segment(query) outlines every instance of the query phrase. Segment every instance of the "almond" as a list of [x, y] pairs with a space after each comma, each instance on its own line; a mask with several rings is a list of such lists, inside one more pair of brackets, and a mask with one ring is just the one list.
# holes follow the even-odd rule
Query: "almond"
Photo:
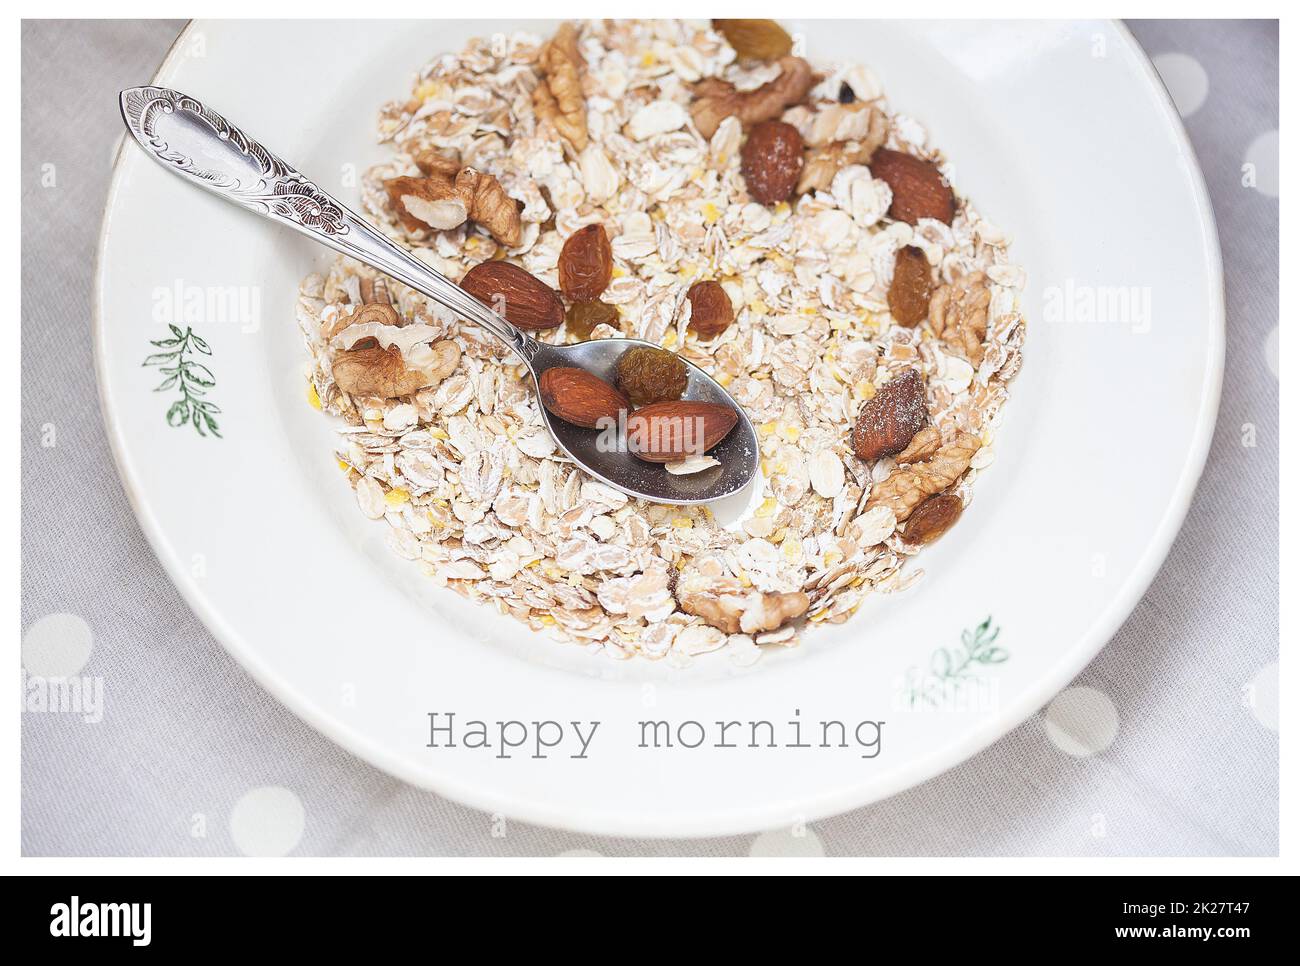
[[631, 408], [628, 399], [608, 382], [585, 370], [573, 367], [554, 367], [543, 371], [538, 380], [541, 401], [549, 412], [568, 423], [585, 428], [596, 428], [602, 419], [617, 420], [620, 412]]
[[797, 129], [784, 121], [769, 120], [755, 125], [741, 149], [741, 172], [751, 196], [761, 204], [770, 205], [787, 200], [794, 191], [803, 167], [803, 140]]
[[897, 220], [916, 225], [920, 218], [931, 218], [951, 225], [955, 212], [954, 194], [935, 164], [903, 152], [882, 148], [875, 151], [868, 165], [873, 177], [888, 182], [893, 194], [889, 215]]
[[564, 306], [558, 294], [543, 282], [519, 266], [503, 261], [488, 261], [473, 267], [460, 281], [461, 288], [502, 315], [517, 327], [527, 330], [542, 330], [556, 327], [564, 321]]
[[907, 372], [892, 379], [879, 390], [874, 397], [863, 404], [852, 432], [852, 442], [855, 455], [864, 460], [871, 460], [903, 451], [912, 439], [929, 421], [924, 384], [919, 370], [909, 369]]
[[725, 404], [681, 400], [653, 404], [637, 410], [627, 419], [627, 439], [630, 450], [637, 457], [648, 462], [667, 463], [703, 453], [719, 444], [737, 423], [738, 415], [734, 408]]

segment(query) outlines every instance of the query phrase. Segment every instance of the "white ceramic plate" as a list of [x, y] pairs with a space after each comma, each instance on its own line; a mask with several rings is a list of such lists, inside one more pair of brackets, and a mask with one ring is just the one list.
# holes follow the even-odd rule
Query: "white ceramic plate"
[[[292, 313], [298, 278], [329, 257], [308, 241], [183, 184], [129, 144], [119, 158], [105, 217], [98, 270], [97, 355], [103, 404], [116, 459], [144, 529], [173, 580], [216, 637], [271, 693], [336, 742], [392, 774], [474, 806], [523, 820], [601, 833], [660, 836], [733, 833], [818, 818], [898, 792], [968, 758], [1041, 707], [1101, 649], [1147, 587], [1182, 521], [1208, 447], [1217, 407], [1223, 355], [1222, 287], [1217, 239], [1200, 172], [1179, 121], [1149, 63], [1123, 28], [1110, 23], [797, 23], [813, 60], [861, 60], [876, 69], [894, 106], [922, 120], [955, 163], [961, 187], [994, 222], [1015, 236], [1014, 255], [1029, 273], [1027, 358], [1007, 407], [993, 467], [982, 475], [960, 525], [921, 557], [927, 576], [907, 593], [873, 599], [848, 624], [807, 634], [805, 645], [742, 668], [705, 657], [685, 672], [646, 661], [617, 663], [547, 639], [439, 589], [384, 547], [381, 524], [364, 521], [332, 457], [332, 429], [304, 400], [303, 351]], [[356, 201], [355, 172], [383, 156], [371, 133], [378, 105], [408, 92], [410, 75], [432, 55], [503, 27], [502, 23], [280, 23], [195, 23], [177, 43], [154, 82], [198, 96], [348, 202]], [[156, 371], [141, 364], [170, 321], [186, 325], [186, 296], [229, 289], [248, 311], [195, 310], [194, 327], [210, 344], [221, 440], [166, 425]], [[565, 721], [569, 739], [545, 758], [429, 746], [429, 712], [485, 721]], [[962, 649], [962, 634], [990, 618], [1006, 661], [970, 664], [965, 684], [937, 691], [935, 653]], [[641, 748], [640, 721], [670, 721], [676, 739], [701, 747]], [[1086, 299], [1136, 289], [1128, 310], [1088, 322]], [[845, 723], [850, 747], [820, 748], [823, 721]], [[853, 734], [862, 722], [885, 721], [874, 758]], [[571, 722], [600, 722], [584, 759], [577, 757]], [[778, 747], [750, 748], [751, 722], [772, 722]]]

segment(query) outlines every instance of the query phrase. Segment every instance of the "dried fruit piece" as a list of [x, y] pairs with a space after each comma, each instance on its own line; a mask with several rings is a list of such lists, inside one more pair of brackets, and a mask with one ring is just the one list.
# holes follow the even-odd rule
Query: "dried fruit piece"
[[734, 308], [723, 286], [717, 281], [709, 280], [694, 283], [686, 294], [691, 306], [691, 316], [688, 328], [704, 339], [712, 339], [731, 325], [735, 317]]
[[554, 367], [543, 371], [538, 381], [541, 400], [546, 409], [559, 418], [574, 425], [587, 428], [596, 428], [602, 419], [617, 420], [620, 412], [630, 409], [630, 404], [625, 396], [603, 379], [583, 369], [572, 367]]
[[519, 266], [503, 261], [487, 261], [473, 267], [461, 280], [460, 287], [504, 316], [512, 323], [524, 330], [544, 330], [560, 325], [564, 320], [564, 306], [558, 294], [543, 282]]
[[581, 75], [585, 65], [577, 45], [578, 31], [574, 24], [566, 22], [559, 27], [554, 37], [543, 45], [538, 55], [538, 68], [542, 77], [532, 92], [532, 98], [538, 118], [549, 122], [561, 136], [565, 138], [576, 152], [584, 150], [588, 143], [586, 107], [581, 85]]
[[716, 78], [705, 78], [694, 87], [695, 100], [689, 109], [697, 129], [704, 138], [711, 138], [726, 117], [737, 116], [745, 126], [778, 117], [785, 108], [803, 100], [813, 85], [814, 77], [810, 66], [803, 58], [788, 56], [782, 58], [779, 63], [781, 74], [773, 80], [752, 91], [740, 92], [731, 84]]
[[971, 459], [981, 446], [980, 438], [960, 432], [952, 443], [940, 448], [930, 460], [896, 469], [883, 481], [872, 488], [866, 509], [884, 506], [892, 510], [898, 523], [906, 520], [925, 499], [950, 487], [969, 467]]
[[738, 415], [734, 408], [725, 404], [680, 400], [653, 404], [634, 411], [627, 421], [627, 442], [632, 454], [647, 462], [665, 463], [704, 453], [719, 444], [737, 423]]
[[951, 225], [955, 212], [955, 199], [953, 193], [935, 164], [906, 153], [880, 147], [872, 156], [869, 166], [873, 176], [888, 183], [893, 193], [893, 200], [888, 214], [895, 219], [914, 225], [922, 218], [931, 218]]
[[928, 316], [933, 286], [930, 263], [922, 249], [909, 245], [898, 249], [895, 258], [894, 273], [887, 296], [890, 312], [896, 322], [912, 328]]
[[600, 301], [579, 301], [572, 304], [567, 311], [565, 319], [566, 331], [580, 340], [588, 340], [596, 326], [603, 324], [617, 328], [620, 316], [617, 307]]
[[616, 364], [616, 385], [637, 406], [645, 406], [655, 403], [679, 400], [687, 387], [688, 373], [686, 363], [674, 353], [651, 346], [635, 346], [622, 354]]
[[776, 21], [765, 19], [713, 19], [713, 28], [723, 35], [740, 58], [772, 61], [789, 54], [793, 46], [792, 38]]
[[787, 200], [795, 190], [803, 165], [803, 142], [798, 130], [791, 125], [781, 121], [764, 121], [753, 128], [741, 150], [741, 171], [751, 196], [760, 203], [769, 205]]
[[940, 493], [926, 499], [915, 508], [908, 519], [903, 535], [904, 540], [910, 545], [919, 547], [932, 543], [945, 533], [954, 525], [961, 514], [963, 507], [961, 498], [951, 493]]
[[602, 294], [612, 278], [613, 263], [611, 246], [604, 225], [598, 223], [585, 226], [574, 233], [565, 241], [558, 260], [558, 269], [560, 290], [568, 298], [575, 301], [595, 300]]
[[903, 451], [915, 435], [929, 422], [924, 383], [920, 372], [914, 368], [890, 380], [874, 396], [863, 404], [852, 432], [852, 442], [855, 455], [864, 460], [871, 460]]

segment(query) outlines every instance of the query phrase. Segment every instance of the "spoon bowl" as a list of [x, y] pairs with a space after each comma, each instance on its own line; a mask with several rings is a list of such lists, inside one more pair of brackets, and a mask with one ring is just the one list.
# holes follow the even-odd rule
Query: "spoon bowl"
[[[612, 383], [616, 361], [627, 348], [652, 344], [636, 339], [606, 339], [556, 347], [534, 339], [381, 232], [255, 140], [192, 97], [164, 87], [136, 87], [120, 92], [122, 119], [136, 142], [159, 164], [186, 181], [310, 237], [317, 242], [381, 271], [493, 334], [519, 356], [530, 369], [536, 391], [539, 374], [554, 366], [580, 367]], [[605, 434], [564, 423], [538, 404], [548, 428], [561, 450], [590, 475], [628, 495], [668, 504], [695, 504], [721, 499], [741, 491], [755, 478], [759, 465], [757, 436], [749, 418], [718, 382], [688, 361], [688, 383], [684, 399], [726, 404], [739, 415], [735, 427], [710, 453], [720, 464], [694, 474], [674, 475], [659, 464], [640, 460], [623, 446], [600, 446]]]
[[[738, 412], [736, 425], [719, 444], [707, 453], [720, 463], [694, 474], [676, 475], [667, 471], [663, 465], [640, 460], [621, 447], [617, 451], [600, 445], [601, 432], [570, 425], [540, 406], [549, 430], [562, 450], [590, 475], [632, 496], [666, 504], [696, 504], [718, 500], [741, 491], [756, 477], [759, 460], [759, 444], [752, 422], [722, 386], [701, 369], [686, 360], [688, 383], [682, 399], [728, 405]], [[534, 381], [548, 368], [568, 366], [584, 369], [613, 384], [617, 359], [630, 348], [655, 345], [639, 339], [608, 338], [561, 346], [540, 344], [531, 364]]]

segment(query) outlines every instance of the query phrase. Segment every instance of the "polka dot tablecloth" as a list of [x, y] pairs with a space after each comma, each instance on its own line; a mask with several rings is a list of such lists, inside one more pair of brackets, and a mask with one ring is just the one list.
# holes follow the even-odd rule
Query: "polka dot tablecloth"
[[73, 711], [54, 711], [33, 699], [22, 717], [22, 849], [27, 855], [692, 855], [725, 856], [972, 855], [1271, 855], [1278, 849], [1278, 29], [1271, 22], [1132, 23], [1181, 111], [1207, 178], [1222, 238], [1228, 302], [1227, 372], [1213, 450], [1186, 524], [1153, 586], [1104, 652], [1039, 713], [982, 754], [922, 786], [870, 807], [800, 827], [705, 841], [607, 840], [502, 821], [405, 785], [349, 756], [300, 722], [248, 678], [182, 603], [138, 530], [115, 471], [98, 413], [87, 325], [94, 244], [120, 125], [112, 92], [150, 77], [181, 25], [177, 22], [27, 22], [23, 24], [22, 661], [28, 676], [72, 675], [88, 684]]

